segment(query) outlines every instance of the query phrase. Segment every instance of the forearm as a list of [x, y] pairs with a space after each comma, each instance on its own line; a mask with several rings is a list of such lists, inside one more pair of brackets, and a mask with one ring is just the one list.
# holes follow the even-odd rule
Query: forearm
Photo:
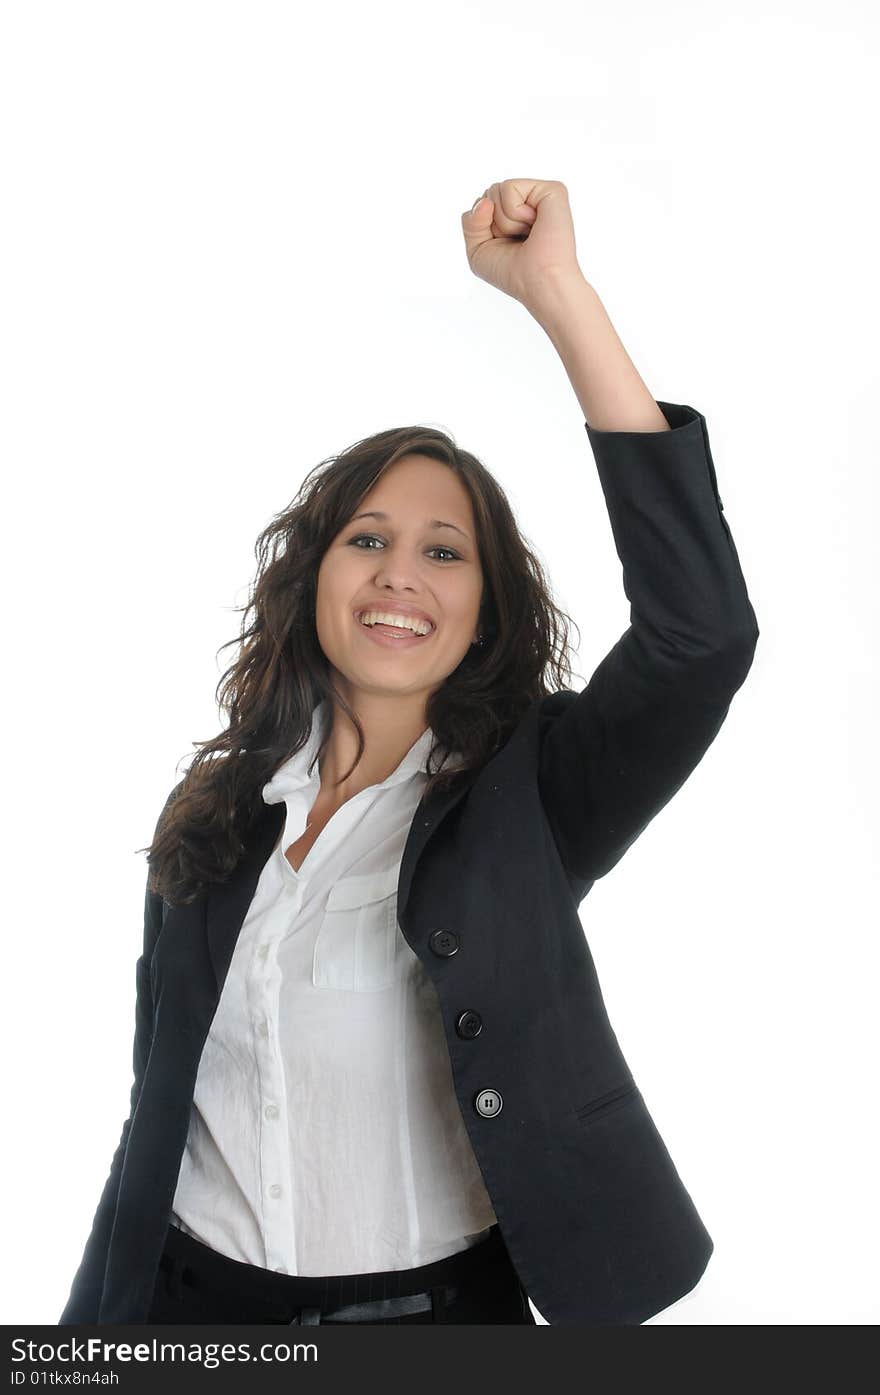
[[559, 353], [587, 423], [595, 430], [656, 432], [670, 429], [665, 417], [633, 364], [615, 330], [595, 289], [580, 275], [548, 280], [537, 295], [525, 306], [545, 331]]

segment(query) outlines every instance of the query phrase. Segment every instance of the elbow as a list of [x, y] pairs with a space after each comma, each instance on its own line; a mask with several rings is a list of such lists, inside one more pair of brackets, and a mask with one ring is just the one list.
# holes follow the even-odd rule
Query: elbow
[[726, 637], [716, 650], [716, 661], [718, 671], [734, 691], [742, 685], [752, 666], [759, 636], [759, 629], [752, 611], [751, 620], [737, 631]]

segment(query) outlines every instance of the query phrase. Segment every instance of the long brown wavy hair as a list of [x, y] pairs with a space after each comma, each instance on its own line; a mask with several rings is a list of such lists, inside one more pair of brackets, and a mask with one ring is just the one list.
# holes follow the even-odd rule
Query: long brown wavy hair
[[[433, 732], [425, 792], [455, 779], [462, 772], [481, 767], [506, 741], [531, 703], [569, 684], [569, 616], [554, 604], [542, 566], [519, 530], [504, 490], [482, 462], [439, 429], [410, 425], [379, 432], [320, 462], [308, 473], [293, 500], [264, 528], [255, 545], [257, 572], [243, 616], [240, 636], [220, 646], [239, 645], [237, 656], [218, 682], [214, 697], [229, 723], [216, 737], [199, 743], [186, 774], [169, 794], [147, 852], [149, 888], [171, 904], [189, 904], [211, 883], [227, 881], [245, 850], [248, 831], [262, 803], [262, 786], [310, 739], [314, 709], [322, 697], [340, 705], [358, 730], [359, 751], [348, 778], [364, 752], [361, 722], [331, 682], [328, 660], [319, 645], [315, 623], [317, 574], [324, 553], [384, 471], [401, 458], [415, 453], [443, 462], [458, 475], [471, 497], [484, 584], [479, 615], [480, 646], [475, 645], [426, 701], [426, 722]], [[433, 765], [439, 748], [459, 753], [451, 769]], [[328, 722], [316, 760], [323, 754], [332, 723]]]

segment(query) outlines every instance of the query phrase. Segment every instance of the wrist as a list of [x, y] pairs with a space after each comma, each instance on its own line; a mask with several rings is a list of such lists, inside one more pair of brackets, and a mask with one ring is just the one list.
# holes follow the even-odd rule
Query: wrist
[[539, 281], [531, 286], [522, 298], [522, 303], [536, 321], [549, 332], [554, 326], [582, 313], [585, 303], [595, 303], [599, 300], [596, 291], [583, 275], [578, 266], [571, 268], [552, 268], [543, 273]]

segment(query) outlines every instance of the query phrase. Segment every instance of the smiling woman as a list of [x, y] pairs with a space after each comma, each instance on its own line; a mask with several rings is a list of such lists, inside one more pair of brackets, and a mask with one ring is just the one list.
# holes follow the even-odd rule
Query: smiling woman
[[579, 692], [568, 691], [567, 623], [495, 477], [446, 433], [418, 426], [393, 428], [357, 442], [315, 470], [257, 540], [258, 569], [234, 662], [219, 684], [228, 724], [199, 750], [162, 810], [149, 853], [130, 1109], [62, 1322], [531, 1323], [530, 1296], [550, 1323], [640, 1323], [691, 1290], [705, 1269], [714, 1244], [662, 1141], [609, 1020], [577, 907], [676, 792], [712, 744], [751, 665], [758, 629], [717, 488], [704, 417], [689, 406], [653, 400], [577, 269], [566, 189], [554, 180], [492, 184], [464, 226], [473, 271], [526, 303], [558, 346], [584, 410], [630, 605], [630, 624]]

